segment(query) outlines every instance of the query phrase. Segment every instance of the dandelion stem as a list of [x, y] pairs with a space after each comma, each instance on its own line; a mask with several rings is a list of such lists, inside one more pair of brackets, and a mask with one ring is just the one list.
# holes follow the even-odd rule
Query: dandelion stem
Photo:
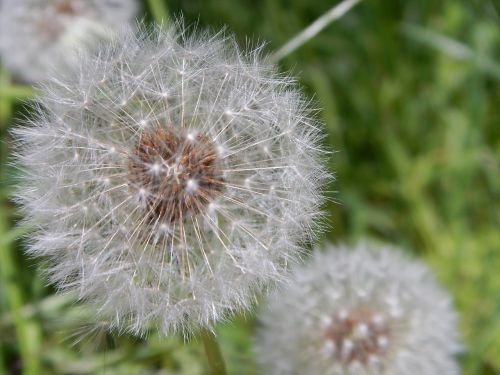
[[168, 10], [166, 4], [164, 0], [148, 0], [149, 7], [150, 11], [154, 18], [156, 22], [157, 22], [163, 26], [165, 26], [169, 16]]
[[331, 23], [339, 19], [362, 0], [345, 0], [336, 5], [320, 17], [310, 25], [294, 37], [271, 56], [271, 61], [276, 62], [281, 60], [297, 49], [318, 34], [322, 30]]
[[211, 331], [207, 329], [202, 329], [201, 334], [210, 370], [211, 375], [226, 375], [226, 370], [224, 360], [218, 343], [215, 334]]

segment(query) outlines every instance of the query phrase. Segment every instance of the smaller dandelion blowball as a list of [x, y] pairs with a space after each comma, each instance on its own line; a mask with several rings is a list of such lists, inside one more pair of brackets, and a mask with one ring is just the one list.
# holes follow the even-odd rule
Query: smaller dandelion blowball
[[320, 162], [319, 131], [302, 96], [291, 79], [276, 73], [274, 67], [261, 61], [257, 51], [242, 53], [231, 37], [206, 33], [187, 35], [181, 25], [174, 25], [165, 31], [156, 30], [152, 33], [128, 31], [84, 60], [74, 73], [56, 79], [45, 86], [36, 119], [30, 124], [15, 131], [20, 149], [16, 162], [25, 172], [17, 195], [29, 224], [40, 229], [32, 238], [30, 250], [34, 256], [48, 256], [50, 277], [62, 290], [76, 290], [82, 299], [92, 301], [115, 327], [142, 334], [153, 324], [163, 333], [179, 330], [187, 333], [199, 325], [210, 326], [228, 312], [248, 307], [269, 282], [282, 280], [286, 276], [288, 263], [298, 259], [301, 244], [313, 235], [313, 220], [319, 215], [320, 187], [328, 176]]
[[75, 57], [72, 51], [74, 47], [92, 46], [100, 40], [109, 36], [110, 30], [120, 29], [136, 15], [138, 6], [137, 0], [0, 0], [0, 55], [2, 62], [21, 78], [30, 82], [39, 82], [48, 78], [52, 70], [64, 68], [75, 62]]
[[308, 266], [295, 269], [293, 282], [282, 291], [275, 292], [260, 318], [262, 323], [257, 342], [257, 350], [266, 374], [357, 375], [450, 375], [460, 373], [453, 357], [460, 349], [457, 331], [457, 317], [451, 305], [450, 297], [437, 284], [435, 280], [423, 264], [405, 259], [396, 251], [386, 248], [371, 252], [364, 243], [353, 249], [341, 248], [331, 249], [326, 253], [317, 252]]

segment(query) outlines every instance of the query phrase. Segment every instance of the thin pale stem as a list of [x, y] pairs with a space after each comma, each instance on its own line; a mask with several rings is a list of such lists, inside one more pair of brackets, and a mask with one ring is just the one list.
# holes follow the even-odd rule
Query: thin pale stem
[[320, 17], [301, 32], [294, 37], [271, 56], [271, 62], [277, 62], [281, 60], [297, 49], [318, 34], [322, 30], [331, 23], [339, 19], [362, 0], [345, 0], [336, 5]]
[[207, 329], [202, 329], [200, 334], [203, 341], [204, 346], [210, 370], [210, 375], [225, 375], [227, 374], [224, 360], [218, 343], [215, 334], [211, 331]]

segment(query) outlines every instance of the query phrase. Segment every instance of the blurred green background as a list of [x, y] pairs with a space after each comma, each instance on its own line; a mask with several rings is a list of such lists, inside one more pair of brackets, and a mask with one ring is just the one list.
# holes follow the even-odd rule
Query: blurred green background
[[[338, 178], [330, 188], [331, 202], [326, 207], [333, 228], [320, 239], [349, 243], [368, 237], [402, 246], [426, 261], [453, 295], [461, 315], [461, 329], [467, 349], [461, 359], [464, 374], [500, 375], [500, 110], [500, 5], [492, 0], [438, 1], [434, 0], [388, 1], [365, 0], [298, 50], [280, 61], [281, 70], [292, 72], [315, 100], [325, 127], [327, 147], [336, 151], [331, 158], [330, 166]], [[8, 200], [10, 186], [5, 159], [10, 152], [8, 130], [12, 120], [26, 112], [27, 105], [7, 98], [10, 77], [4, 71], [0, 79], [1, 153], [0, 200], [0, 374], [204, 374], [207, 370], [201, 343], [194, 341], [184, 344], [180, 338], [161, 339], [153, 336], [146, 340], [108, 335], [100, 324], [89, 323], [85, 313], [67, 297], [56, 295], [45, 283], [36, 260], [29, 259], [22, 254], [23, 242], [16, 239], [23, 233], [13, 225], [19, 218], [15, 208]], [[242, 46], [248, 41], [268, 41], [267, 51], [275, 51], [337, 2], [324, 0], [174, 0], [165, 2], [170, 15], [183, 14], [188, 21], [217, 29], [225, 24], [235, 32]], [[252, 351], [253, 312], [218, 326], [222, 348], [231, 374], [259, 374]], [[143, 2], [147, 20], [153, 20], [151, 2]]]

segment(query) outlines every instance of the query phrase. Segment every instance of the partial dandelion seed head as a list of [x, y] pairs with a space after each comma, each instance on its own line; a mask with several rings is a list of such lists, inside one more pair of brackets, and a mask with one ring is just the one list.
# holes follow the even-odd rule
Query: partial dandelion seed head
[[305, 99], [291, 78], [278, 72], [260, 56], [260, 50], [241, 51], [231, 35], [192, 30], [189, 34], [180, 23], [171, 22], [169, 29], [126, 31], [85, 58], [70, 73], [59, 76], [45, 85], [33, 122], [15, 130], [18, 142], [17, 164], [24, 172], [17, 195], [28, 223], [40, 229], [33, 236], [29, 251], [34, 255], [49, 258], [49, 278], [62, 289], [76, 291], [80, 297], [98, 307], [100, 317], [115, 328], [142, 335], [155, 328], [165, 334], [176, 331], [188, 334], [199, 326], [208, 327], [235, 311], [248, 308], [259, 294], [271, 284], [287, 279], [289, 265], [299, 258], [303, 244], [314, 236], [317, 219], [321, 217], [322, 185], [331, 177], [322, 164], [324, 153], [320, 146], [321, 133]]
[[426, 267], [421, 263], [404, 258], [398, 251], [390, 248], [371, 249], [368, 245], [362, 243], [353, 248], [330, 248], [324, 253], [317, 251], [309, 265], [295, 268], [293, 281], [282, 290], [274, 293], [261, 316], [262, 326], [257, 339], [257, 351], [266, 374], [332, 374], [339, 375], [372, 374], [376, 375], [459, 374], [458, 367], [454, 357], [460, 350], [457, 329], [457, 318], [447, 294], [438, 285]]
[[128, 24], [137, 13], [138, 5], [137, 0], [1, 0], [0, 5], [0, 56], [3, 63], [22, 79], [29, 82], [39, 82], [48, 79], [52, 71], [63, 69], [75, 63], [76, 53], [72, 50], [84, 47], [92, 47], [101, 40], [108, 38], [110, 34]]

